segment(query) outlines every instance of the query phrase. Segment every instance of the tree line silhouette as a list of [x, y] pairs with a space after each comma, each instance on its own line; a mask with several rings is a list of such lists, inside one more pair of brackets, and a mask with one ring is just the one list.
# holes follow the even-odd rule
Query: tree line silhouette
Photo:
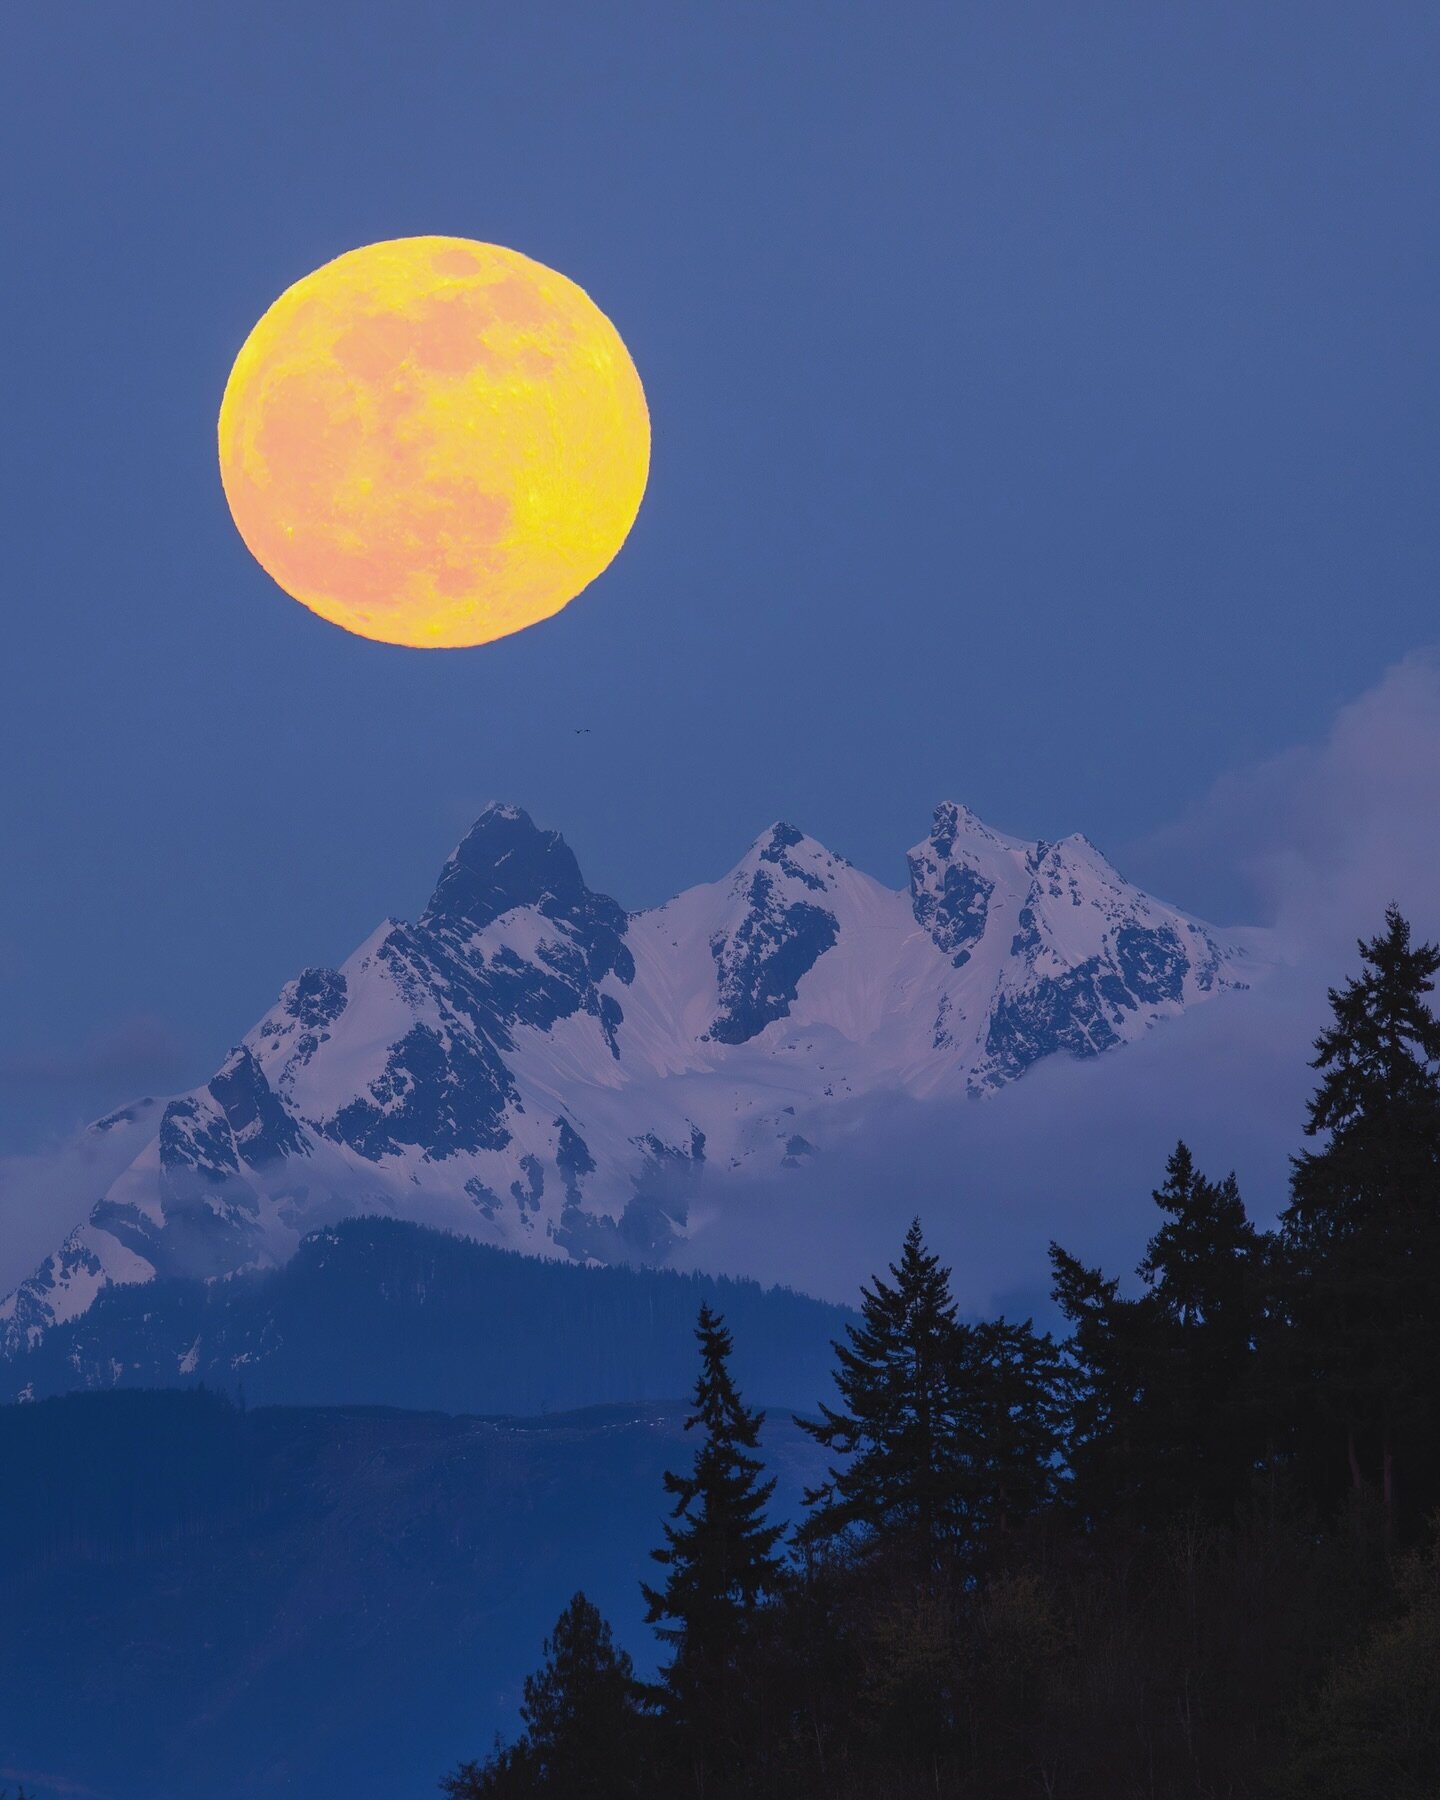
[[1435, 1800], [1440, 1784], [1440, 1179], [1440, 1025], [1428, 1005], [1440, 959], [1392, 906], [1380, 935], [1360, 945], [1361, 973], [1329, 996], [1334, 1020], [1315, 1042], [1317, 1082], [1286, 1208], [1272, 1231], [1251, 1221], [1233, 1175], [1212, 1180], [1180, 1143], [1167, 1163], [1136, 1291], [1052, 1244], [1053, 1293], [1068, 1330], [1062, 1339], [1010, 1319], [965, 1323], [917, 1220], [887, 1274], [863, 1288], [860, 1320], [836, 1346], [835, 1396], [801, 1427], [834, 1457], [793, 1532], [771, 1519], [756, 1412], [746, 1407], [730, 1375], [731, 1334], [709, 1305], [699, 1311], [700, 1372], [687, 1427], [701, 1434], [692, 1469], [664, 1481], [673, 1504], [646, 1605], [669, 1658], [648, 1685], [582, 1593], [562, 1613], [524, 1690], [521, 1736], [441, 1783], [451, 1800], [551, 1795], [573, 1800], [891, 1799], [929, 1794], [991, 1800], [1273, 1796], [1273, 1800]]

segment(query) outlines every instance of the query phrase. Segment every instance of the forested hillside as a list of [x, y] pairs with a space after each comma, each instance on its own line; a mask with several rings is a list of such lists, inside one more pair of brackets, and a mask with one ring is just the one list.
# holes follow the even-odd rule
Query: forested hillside
[[1059, 1343], [1024, 1320], [962, 1321], [917, 1221], [838, 1350], [832, 1389], [802, 1428], [829, 1462], [785, 1533], [757, 1425], [730, 1371], [731, 1334], [709, 1308], [700, 1311], [693, 1458], [665, 1474], [672, 1510], [644, 1596], [667, 1655], [659, 1682], [642, 1683], [596, 1606], [578, 1593], [556, 1623], [525, 1691], [524, 1731], [512, 1746], [456, 1768], [446, 1783], [453, 1800], [506, 1797], [899, 1800], [926, 1793], [966, 1800], [1435, 1800], [1440, 1780], [1440, 1024], [1428, 1006], [1440, 960], [1393, 908], [1316, 1044], [1317, 1081], [1287, 1208], [1273, 1231], [1251, 1222], [1234, 1176], [1211, 1178], [1178, 1144], [1155, 1192], [1155, 1230], [1130, 1283], [1052, 1246], [1054, 1293], [1068, 1330]]
[[311, 1235], [286, 1265], [214, 1281], [174, 1279], [104, 1290], [86, 1314], [45, 1334], [34, 1349], [0, 1363], [8, 1394], [37, 1397], [84, 1388], [207, 1384], [232, 1392], [241, 1387], [251, 1403], [378, 1404], [468, 1412], [531, 1414], [605, 1403], [671, 1399], [687, 1390], [691, 1376], [691, 1327], [700, 1302], [721, 1307], [745, 1334], [741, 1369], [748, 1388], [769, 1402], [800, 1405], [824, 1378], [830, 1343], [852, 1316], [848, 1309], [744, 1280], [620, 1266], [599, 1268], [522, 1256], [397, 1220], [365, 1216]]

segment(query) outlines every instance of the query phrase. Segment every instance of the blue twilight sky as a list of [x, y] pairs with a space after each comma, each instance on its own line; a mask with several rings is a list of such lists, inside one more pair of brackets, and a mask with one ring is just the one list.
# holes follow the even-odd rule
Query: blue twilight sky
[[[198, 1081], [302, 964], [342, 958], [385, 913], [416, 911], [444, 854], [487, 798], [512, 798], [567, 834], [591, 882], [638, 906], [725, 871], [768, 820], [787, 817], [894, 885], [938, 798], [961, 797], [999, 828], [1049, 837], [1080, 828], [1177, 902], [1229, 919], [1252, 903], [1221, 857], [1168, 863], [1153, 837], [1231, 771], [1324, 736], [1339, 708], [1437, 633], [1437, 328], [1440, 18], [1432, 4], [1107, 3], [616, 4], [128, 3], [8, 7], [0, 30], [5, 652], [0, 662], [0, 1150], [134, 1091]], [[646, 384], [655, 429], [652, 483], [631, 541], [607, 575], [560, 617], [495, 647], [427, 655], [347, 637], [281, 595], [231, 528], [215, 469], [214, 416], [233, 355], [260, 312], [295, 278], [359, 243], [433, 231], [510, 244], [577, 279], [620, 326]]]

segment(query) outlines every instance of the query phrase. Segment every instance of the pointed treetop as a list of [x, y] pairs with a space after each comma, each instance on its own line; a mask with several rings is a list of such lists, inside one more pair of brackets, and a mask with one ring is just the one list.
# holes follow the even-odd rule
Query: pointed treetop
[[1386, 931], [1357, 945], [1364, 966], [1361, 974], [1328, 994], [1335, 1022], [1317, 1036], [1312, 1066], [1322, 1072], [1322, 1080], [1307, 1107], [1306, 1135], [1343, 1132], [1364, 1117], [1401, 1108], [1432, 1105], [1440, 1069], [1440, 1023], [1427, 1001], [1440, 968], [1440, 947], [1426, 942], [1412, 947], [1410, 926], [1393, 901], [1385, 912]]
[[761, 1479], [764, 1467], [757, 1453], [764, 1414], [744, 1406], [727, 1367], [733, 1341], [722, 1317], [706, 1303], [700, 1309], [696, 1330], [702, 1361], [686, 1431], [703, 1426], [704, 1434], [689, 1476], [666, 1472], [663, 1486], [675, 1499], [663, 1547], [650, 1553], [668, 1572], [663, 1590], [642, 1583], [649, 1621], [676, 1652], [667, 1674], [671, 1704], [685, 1710], [709, 1674], [723, 1668], [750, 1613], [779, 1586], [782, 1565], [774, 1552], [785, 1528], [766, 1524], [765, 1513], [777, 1481]]
[[913, 1296], [923, 1292], [937, 1303], [941, 1314], [952, 1320], [957, 1314], [950, 1290], [951, 1269], [941, 1266], [939, 1255], [927, 1247], [920, 1218], [915, 1216], [907, 1230], [899, 1262], [888, 1265], [902, 1295]]
[[835, 1343], [838, 1406], [820, 1404], [818, 1421], [796, 1420], [812, 1439], [849, 1460], [828, 1470], [828, 1481], [804, 1495], [810, 1514], [798, 1534], [803, 1545], [832, 1542], [855, 1529], [868, 1541], [904, 1541], [927, 1566], [952, 1527], [959, 1451], [953, 1389], [959, 1323], [946, 1269], [926, 1246], [918, 1217], [907, 1231], [900, 1257], [889, 1266], [890, 1282], [878, 1277], [861, 1289], [861, 1320], [847, 1328], [848, 1343]]
[[1186, 1324], [1200, 1324], [1237, 1311], [1241, 1305], [1244, 1271], [1260, 1259], [1263, 1238], [1249, 1219], [1233, 1172], [1217, 1183], [1200, 1172], [1187, 1145], [1181, 1140], [1167, 1162], [1165, 1182], [1151, 1196], [1167, 1219], [1150, 1240], [1138, 1272], [1169, 1315]]

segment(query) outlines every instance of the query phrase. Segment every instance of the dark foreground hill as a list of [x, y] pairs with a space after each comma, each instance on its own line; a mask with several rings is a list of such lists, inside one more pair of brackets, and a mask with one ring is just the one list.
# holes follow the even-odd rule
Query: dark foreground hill
[[622, 1266], [592, 1267], [526, 1257], [393, 1219], [364, 1217], [310, 1235], [287, 1265], [212, 1282], [176, 1278], [104, 1291], [86, 1314], [47, 1333], [36, 1349], [0, 1362], [0, 1396], [37, 1398], [82, 1389], [197, 1385], [243, 1391], [250, 1403], [366, 1404], [485, 1413], [539, 1413], [607, 1403], [665, 1399], [689, 1392], [696, 1368], [693, 1326], [702, 1300], [723, 1312], [736, 1338], [735, 1372], [744, 1392], [762, 1403], [809, 1407], [829, 1389], [830, 1343], [854, 1316], [847, 1309], [749, 1281]]
[[[0, 1408], [0, 1787], [21, 1781], [38, 1800], [240, 1800], [293, 1795], [309, 1800], [417, 1800], [461, 1754], [484, 1754], [497, 1728], [512, 1729], [520, 1675], [538, 1661], [541, 1640], [570, 1594], [583, 1586], [643, 1663], [652, 1655], [636, 1584], [660, 1535], [662, 1470], [687, 1460], [683, 1404], [617, 1407], [537, 1420], [492, 1420], [355, 1407], [239, 1409], [220, 1395], [192, 1392], [120, 1392]], [[800, 1481], [815, 1477], [814, 1453], [786, 1417], [767, 1425], [766, 1450], [781, 1479], [776, 1508], [793, 1512]]]

